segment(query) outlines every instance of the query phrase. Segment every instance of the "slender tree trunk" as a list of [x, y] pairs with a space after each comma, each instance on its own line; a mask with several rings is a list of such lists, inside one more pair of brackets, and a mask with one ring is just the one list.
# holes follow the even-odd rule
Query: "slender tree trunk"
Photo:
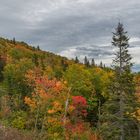
[[35, 126], [35, 132], [37, 129], [37, 125], [39, 114], [39, 105], [37, 108], [37, 115], [36, 113], [37, 117], [36, 115]]
[[44, 115], [42, 120], [41, 133], [41, 135], [44, 129], [44, 125], [45, 119], [47, 115], [47, 110]]
[[69, 104], [69, 101], [71, 88], [69, 88], [69, 90], [67, 94], [67, 98], [65, 104], [65, 109], [63, 121], [64, 129], [64, 136], [66, 140], [67, 140], [66, 131], [66, 120], [67, 112]]
[[123, 96], [121, 92], [120, 101], [120, 114], [121, 120], [121, 124], [120, 128], [121, 132], [120, 140], [124, 140], [124, 123], [123, 125], [124, 115], [123, 117], [124, 109], [123, 100]]
[[101, 110], [101, 102], [99, 98], [99, 102], [98, 113], [98, 128], [100, 132], [100, 122]]
[[[121, 82], [119, 86], [120, 90], [119, 88], [120, 92], [119, 95], [120, 93], [119, 97], [120, 95], [120, 118], [121, 120], [120, 125], [120, 129], [121, 133], [120, 136], [120, 140], [124, 140], [124, 124], [123, 123], [124, 117], [123, 113], [124, 115], [124, 105], [123, 94], [122, 87]], [[121, 77], [119, 77], [121, 80], [122, 72], [122, 48], [120, 44], [120, 62], [119, 75]], [[120, 43], [121, 45], [121, 40]]]

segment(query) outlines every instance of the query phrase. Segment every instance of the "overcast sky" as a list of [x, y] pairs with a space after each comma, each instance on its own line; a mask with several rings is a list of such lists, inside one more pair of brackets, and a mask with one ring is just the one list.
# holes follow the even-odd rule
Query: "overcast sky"
[[98, 64], [101, 61], [107, 65], [111, 64], [112, 59], [113, 57], [114, 49], [111, 45], [112, 32], [120, 19], [123, 23], [126, 30], [127, 30], [130, 37], [130, 46], [131, 44], [130, 52], [133, 56], [133, 62], [135, 63], [136, 69], [140, 71], [140, 7], [140, 0], [76, 0], [0, 0], [0, 36], [5, 37], [10, 39], [14, 37], [18, 40], [23, 41], [35, 46], [39, 45], [43, 50], [50, 51], [71, 58], [75, 58], [75, 56], [78, 56], [80, 60], [83, 60], [84, 56], [91, 58], [95, 58], [95, 60]]

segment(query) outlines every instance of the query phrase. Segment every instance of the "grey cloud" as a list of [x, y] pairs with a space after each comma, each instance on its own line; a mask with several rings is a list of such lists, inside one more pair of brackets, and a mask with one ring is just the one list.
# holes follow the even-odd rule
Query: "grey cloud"
[[97, 58], [101, 55], [105, 56], [103, 57], [110, 55], [112, 55], [112, 52], [109, 51], [109, 48], [112, 48], [108, 46], [104, 47], [102, 47], [102, 48], [98, 46], [94, 46], [92, 45], [93, 48], [81, 47], [82, 48], [78, 47], [80, 48], [77, 47], [77, 53], [78, 51], [81, 52], [84, 56], [86, 51], [86, 56], [87, 54], [90, 58], [94, 57], [92, 58]]
[[[111, 39], [112, 33], [111, 33], [119, 20], [120, 19], [124, 23], [126, 31], [128, 29], [129, 36], [133, 38], [140, 38], [140, 17], [139, 19], [140, 11], [140, 0], [127, 1], [129, 0], [39, 0], [25, 0], [21, 1], [17, 0], [5, 0], [7, 1], [0, 0], [0, 20], [1, 18], [0, 27], [0, 36], [8, 37], [9, 38], [16, 37], [16, 39], [25, 41], [35, 46], [39, 45], [42, 49], [51, 51], [57, 53], [62, 54], [65, 52], [65, 56], [71, 57], [66, 52], [67, 51], [71, 50], [71, 48], [75, 48], [76, 50], [73, 49], [72, 51], [79, 51], [79, 55], [84, 56], [82, 55], [97, 56], [101, 56], [96, 58], [100, 61], [102, 57], [103, 58], [111, 59], [112, 57], [110, 50], [113, 51], [113, 48], [104, 47], [105, 45], [110, 46]], [[140, 41], [134, 40], [131, 44], [133, 50], [140, 48]], [[138, 60], [136, 51], [131, 52], [135, 58], [136, 54], [136, 60]], [[103, 46], [100, 50], [97, 46]], [[107, 63], [111, 63], [108, 61], [107, 59]], [[72, 54], [73, 58], [75, 56]]]

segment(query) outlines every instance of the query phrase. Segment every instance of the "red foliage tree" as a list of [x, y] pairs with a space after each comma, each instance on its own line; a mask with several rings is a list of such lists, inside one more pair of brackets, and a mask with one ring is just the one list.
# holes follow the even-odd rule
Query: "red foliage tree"
[[77, 117], [86, 117], [87, 115], [87, 109], [86, 111], [87, 107], [87, 103], [86, 99], [82, 96], [73, 96], [72, 99], [72, 104], [74, 107], [75, 108], [73, 112]]

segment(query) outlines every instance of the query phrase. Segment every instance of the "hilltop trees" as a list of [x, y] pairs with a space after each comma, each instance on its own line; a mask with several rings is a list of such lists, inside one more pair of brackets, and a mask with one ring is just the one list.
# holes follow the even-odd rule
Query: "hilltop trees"
[[75, 63], [79, 63], [79, 60], [77, 56], [75, 58]]
[[85, 66], [89, 67], [90, 65], [88, 58], [85, 56], [84, 61]]
[[91, 62], [91, 66], [95, 67], [94, 66], [96, 65], [95, 62], [94, 58], [92, 58]]
[[134, 91], [135, 93], [134, 87], [133, 74], [131, 73], [131, 69], [132, 63], [130, 62], [131, 58], [130, 53], [129, 55], [128, 50], [129, 45], [128, 43], [129, 39], [127, 35], [127, 32], [124, 31], [123, 24], [119, 23], [118, 23], [116, 30], [113, 34], [113, 38], [112, 45], [116, 47], [118, 50], [116, 53], [116, 57], [113, 61], [113, 67], [115, 71], [115, 75], [113, 79], [112, 78], [112, 83], [109, 88], [109, 95], [108, 99], [104, 105], [102, 109], [102, 114], [101, 118], [102, 126], [98, 128], [101, 128], [101, 132], [105, 140], [133, 140], [131, 139], [136, 140], [138, 135], [137, 130], [136, 121], [131, 114], [136, 111], [137, 104], [136, 101]]

